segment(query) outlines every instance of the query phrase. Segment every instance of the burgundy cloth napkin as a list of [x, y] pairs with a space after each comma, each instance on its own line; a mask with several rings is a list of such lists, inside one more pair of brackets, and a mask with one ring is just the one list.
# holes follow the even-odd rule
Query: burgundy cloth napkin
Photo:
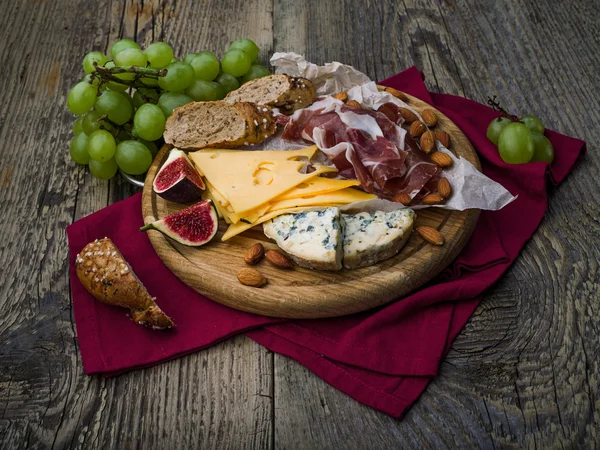
[[[522, 165], [509, 165], [502, 162], [495, 147], [485, 137], [486, 126], [498, 114], [488, 107], [463, 98], [428, 92], [417, 69], [413, 67], [381, 83], [410, 93], [433, 105], [451, 118], [464, 132], [478, 151], [485, 174], [504, 185], [518, 199], [500, 211], [482, 213], [472, 238], [456, 260], [434, 280], [418, 291], [379, 309], [344, 317], [328, 319], [287, 321], [263, 317], [234, 310], [213, 302], [184, 285], [167, 269], [156, 255], [145, 234], [138, 231], [143, 222], [140, 194], [115, 204], [76, 222], [67, 228], [70, 250], [70, 271], [74, 314], [85, 373], [112, 376], [128, 370], [153, 365], [206, 347], [237, 333], [242, 332], [273, 351], [286, 355], [300, 362], [326, 381], [359, 401], [399, 418], [420, 395], [437, 372], [440, 363], [456, 337], [480, 302], [483, 294], [509, 267], [541, 221], [547, 206], [547, 180], [556, 185], [562, 181], [585, 152], [585, 142], [549, 131], [547, 135], [554, 146], [556, 154], [553, 164], [533, 163]], [[106, 236], [112, 239], [165, 312], [174, 319], [177, 329], [159, 332], [131, 324], [124, 309], [106, 306], [94, 300], [77, 280], [74, 269], [75, 256], [89, 241]]]

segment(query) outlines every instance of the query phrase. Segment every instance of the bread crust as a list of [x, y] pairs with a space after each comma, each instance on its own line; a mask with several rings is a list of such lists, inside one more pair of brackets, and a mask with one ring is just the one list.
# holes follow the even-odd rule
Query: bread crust
[[[246, 102], [241, 102], [232, 104], [221, 101], [215, 102], [192, 102], [175, 109], [167, 121], [164, 134], [165, 143], [171, 144], [180, 149], [189, 150], [196, 150], [204, 148], [232, 148], [260, 143], [276, 132], [276, 123], [271, 108], [265, 105], [257, 105]], [[244, 121], [244, 134], [235, 138], [216, 141], [210, 141], [210, 136], [206, 136], [204, 141], [186, 139], [185, 133], [179, 131], [179, 124], [192, 114], [198, 108], [210, 108], [212, 107], [224, 107], [229, 108], [238, 115], [240, 119]]]
[[158, 306], [134, 273], [117, 248], [110, 239], [104, 238], [87, 244], [77, 256], [75, 263], [77, 277], [88, 292], [98, 300], [103, 303], [114, 306], [118, 306], [131, 309], [131, 319], [138, 324], [147, 326], [157, 329], [164, 329], [173, 327], [174, 323]]

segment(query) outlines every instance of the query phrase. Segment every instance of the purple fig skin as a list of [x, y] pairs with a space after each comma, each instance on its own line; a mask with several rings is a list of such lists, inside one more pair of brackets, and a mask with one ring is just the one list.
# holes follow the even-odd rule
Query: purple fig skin
[[[200, 200], [205, 186], [200, 176], [184, 152], [177, 149], [173, 149], [154, 179], [153, 186], [155, 193], [164, 199], [171, 202], [178, 203], [190, 203]], [[168, 180], [178, 180], [169, 185], [165, 186], [165, 175]], [[158, 185], [162, 182], [163, 186]]]

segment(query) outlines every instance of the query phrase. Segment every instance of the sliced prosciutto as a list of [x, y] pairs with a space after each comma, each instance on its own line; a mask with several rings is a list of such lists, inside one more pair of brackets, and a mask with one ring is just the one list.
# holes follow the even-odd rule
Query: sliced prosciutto
[[338, 175], [345, 178], [358, 179], [365, 190], [381, 197], [390, 198], [399, 193], [406, 193], [412, 198], [424, 195], [428, 184], [432, 186], [439, 176], [440, 168], [427, 160], [426, 155], [420, 151], [415, 141], [399, 126], [402, 122], [401, 116], [390, 113], [391, 108], [384, 108], [387, 104], [381, 105], [382, 112], [350, 107], [330, 96], [316, 102], [310, 107], [297, 111], [288, 121], [284, 129], [283, 138], [295, 141], [304, 140], [314, 142], [330, 159], [339, 171]]

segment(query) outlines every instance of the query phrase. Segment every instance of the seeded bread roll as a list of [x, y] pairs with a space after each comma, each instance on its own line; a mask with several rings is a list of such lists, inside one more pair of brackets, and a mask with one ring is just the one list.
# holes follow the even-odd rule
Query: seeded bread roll
[[314, 85], [310, 80], [299, 77], [293, 77], [283, 74], [272, 75], [252, 80], [242, 85], [239, 89], [232, 91], [226, 96], [225, 101], [229, 103], [244, 102], [251, 102], [260, 105], [266, 105], [279, 108], [282, 113], [287, 114], [291, 114], [296, 110], [311, 105], [316, 97], [316, 91]]
[[164, 134], [165, 143], [171, 144], [180, 149], [195, 150], [210, 147], [231, 148], [259, 143], [263, 141], [275, 132], [276, 126], [271, 110], [268, 106], [259, 106], [246, 102], [231, 104], [221, 101], [213, 102], [192, 102], [175, 109], [167, 121]]
[[117, 248], [110, 239], [104, 238], [90, 243], [77, 255], [75, 263], [76, 273], [83, 286], [98, 300], [105, 304], [127, 308], [131, 309], [131, 318], [137, 324], [151, 327], [155, 329], [164, 329], [173, 327], [174, 323], [158, 306], [134, 273]]

